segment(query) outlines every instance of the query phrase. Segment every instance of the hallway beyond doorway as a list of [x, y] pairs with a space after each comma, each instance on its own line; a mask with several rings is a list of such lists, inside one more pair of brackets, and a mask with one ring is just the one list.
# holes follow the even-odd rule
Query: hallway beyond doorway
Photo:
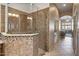
[[51, 56], [49, 55], [54, 56], [74, 56], [74, 54], [72, 44], [72, 35], [67, 33], [65, 36], [65, 38], [60, 40], [59, 41], [57, 44], [56, 46], [55, 44], [55, 47], [53, 51], [48, 53], [48, 51], [45, 56], [47, 55]]

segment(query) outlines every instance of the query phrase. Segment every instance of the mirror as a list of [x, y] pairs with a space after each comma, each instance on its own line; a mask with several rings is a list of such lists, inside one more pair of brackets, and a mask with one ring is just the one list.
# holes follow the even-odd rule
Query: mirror
[[8, 30], [10, 33], [14, 33], [14, 32], [18, 33], [20, 28], [19, 23], [20, 20], [18, 15], [14, 14], [7, 13], [9, 14], [8, 17]]
[[8, 33], [28, 33], [32, 32], [32, 16], [30, 14], [30, 10], [32, 10], [32, 5], [29, 3], [8, 3]]

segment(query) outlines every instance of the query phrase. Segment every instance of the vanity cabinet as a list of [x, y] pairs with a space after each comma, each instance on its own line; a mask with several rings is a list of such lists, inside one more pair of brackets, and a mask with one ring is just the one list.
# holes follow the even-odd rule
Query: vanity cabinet
[[4, 48], [5, 54], [5, 56], [38, 56], [38, 51], [39, 45], [38, 40], [39, 42], [39, 37], [38, 33], [33, 33], [35, 34], [3, 34], [3, 37], [2, 38], [5, 44], [4, 43], [5, 50]]
[[4, 43], [0, 43], [0, 56], [4, 56]]

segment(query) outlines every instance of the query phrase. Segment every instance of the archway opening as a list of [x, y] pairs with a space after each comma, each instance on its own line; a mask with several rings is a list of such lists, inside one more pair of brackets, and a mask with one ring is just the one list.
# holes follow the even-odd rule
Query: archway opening
[[[59, 49], [59, 48], [63, 50], [65, 54], [68, 53], [71, 55], [75, 54], [73, 52], [73, 28], [74, 30], [73, 26], [74, 22], [73, 24], [73, 20], [72, 16], [68, 15], [63, 15], [65, 16], [60, 17], [59, 28], [60, 35], [59, 33], [59, 35], [60, 37], [57, 49]], [[69, 53], [68, 51], [69, 49]]]
[[73, 30], [73, 20], [72, 16], [68, 15], [66, 15], [61, 17], [60, 16], [60, 21], [59, 30], [67, 33], [70, 32], [74, 31]]

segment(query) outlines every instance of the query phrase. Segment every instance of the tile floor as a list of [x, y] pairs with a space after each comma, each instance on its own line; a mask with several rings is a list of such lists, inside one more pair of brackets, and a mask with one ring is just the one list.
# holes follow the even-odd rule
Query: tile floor
[[66, 34], [64, 39], [59, 40], [59, 41], [55, 47], [53, 51], [49, 52], [46, 52], [44, 56], [74, 56], [72, 44], [72, 38], [71, 34]]

